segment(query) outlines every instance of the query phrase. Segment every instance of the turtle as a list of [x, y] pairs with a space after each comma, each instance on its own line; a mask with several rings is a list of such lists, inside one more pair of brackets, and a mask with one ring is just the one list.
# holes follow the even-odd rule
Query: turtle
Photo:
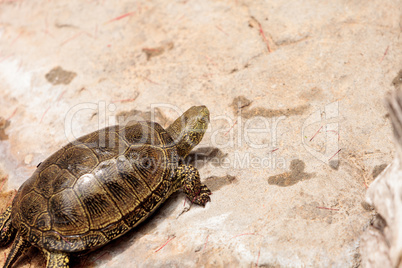
[[185, 112], [166, 129], [156, 122], [140, 121], [124, 126], [112, 126], [90, 133], [69, 143], [40, 163], [30, 178], [21, 185], [11, 205], [0, 216], [0, 247], [14, 241], [3, 268], [11, 267], [19, 257], [31, 246], [39, 248], [45, 255], [47, 268], [69, 268], [70, 257], [92, 251], [123, 235], [137, 226], [150, 216], [172, 193], [182, 190], [191, 202], [203, 206], [209, 201], [211, 192], [206, 185], [202, 184], [198, 170], [193, 166], [185, 163], [184, 159], [202, 139], [209, 123], [209, 110], [204, 106], [193, 106]]

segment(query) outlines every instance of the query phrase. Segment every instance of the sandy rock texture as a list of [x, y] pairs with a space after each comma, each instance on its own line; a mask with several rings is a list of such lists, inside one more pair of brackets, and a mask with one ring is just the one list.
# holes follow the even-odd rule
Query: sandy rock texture
[[370, 186], [366, 194], [366, 199], [367, 205], [375, 209], [377, 213], [373, 219], [371, 224], [362, 236], [361, 250], [362, 254], [362, 262], [365, 267], [377, 267], [385, 265], [391, 267], [402, 267], [402, 232], [401, 228], [402, 214], [402, 179], [401, 156], [402, 142], [401, 138], [402, 130], [402, 108], [401, 104], [402, 96], [402, 70], [393, 81], [393, 83], [396, 89], [388, 94], [386, 100], [390, 119], [392, 123], [396, 150], [394, 158], [392, 162], [375, 180]]
[[[370, 223], [374, 213], [362, 204], [368, 186], [392, 159], [394, 149], [388, 115], [383, 103], [384, 94], [393, 88], [392, 82], [402, 68], [402, 4], [401, 0], [345, 1], [250, 1], [246, 0], [166, 1], [40, 1], [0, 0], [0, 169], [1, 212], [9, 205], [16, 190], [46, 157], [74, 138], [106, 126], [142, 119], [152, 118], [166, 127], [180, 114], [193, 105], [206, 105], [211, 113], [211, 124], [202, 142], [188, 160], [199, 168], [203, 181], [212, 189], [211, 202], [204, 208], [189, 203], [181, 193], [173, 195], [150, 220], [122, 238], [92, 253], [74, 259], [71, 267], [251, 267], [357, 267], [361, 265], [360, 236]], [[38, 250], [32, 249], [15, 267], [45, 267], [45, 260]], [[9, 251], [9, 247], [0, 249], [0, 266]]]

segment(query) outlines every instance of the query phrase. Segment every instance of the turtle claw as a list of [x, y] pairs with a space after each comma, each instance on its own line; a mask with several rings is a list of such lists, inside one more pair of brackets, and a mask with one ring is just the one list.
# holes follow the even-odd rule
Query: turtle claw
[[206, 185], [202, 184], [201, 186], [200, 193], [196, 196], [192, 202], [198, 205], [204, 206], [205, 208], [206, 203], [211, 201], [209, 200], [211, 200], [209, 196], [210, 195], [212, 194], [210, 190], [208, 189]]
[[210, 202], [210, 198], [208, 194], [202, 194], [198, 196], [193, 200], [193, 204], [194, 203], [198, 205], [200, 205], [204, 207], [205, 207], [206, 203]]

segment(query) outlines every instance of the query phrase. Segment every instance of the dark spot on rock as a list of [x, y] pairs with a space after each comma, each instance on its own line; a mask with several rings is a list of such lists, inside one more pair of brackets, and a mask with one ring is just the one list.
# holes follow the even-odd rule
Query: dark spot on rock
[[364, 201], [362, 201], [361, 204], [363, 208], [367, 211], [370, 211], [374, 209], [370, 204]]
[[205, 164], [210, 163], [215, 166], [220, 166], [224, 163], [222, 163], [227, 156], [227, 154], [223, 153], [219, 148], [213, 147], [201, 147], [203, 148], [198, 148], [198, 149], [191, 152], [190, 153], [184, 160], [186, 164], [189, 164], [195, 166], [193, 167], [199, 168], [203, 167]]
[[317, 220], [324, 221], [328, 224], [332, 224], [333, 220], [332, 216], [336, 213], [334, 210], [322, 209], [322, 207], [326, 207], [329, 205], [324, 205], [317, 202], [318, 201], [314, 201], [309, 203], [305, 202], [304, 201], [302, 205], [293, 207], [291, 210], [291, 213], [299, 216], [307, 220]]
[[340, 163], [339, 160], [333, 160], [329, 161], [329, 166], [333, 169], [338, 170], [339, 168]]
[[278, 117], [283, 115], [286, 116], [297, 115], [301, 115], [307, 110], [308, 106], [309, 105], [302, 105], [294, 108], [280, 109], [269, 109], [261, 107], [254, 108], [250, 110], [244, 112], [240, 115], [244, 118], [247, 119], [258, 116], [267, 117], [271, 118], [272, 117]]
[[143, 48], [142, 51], [146, 54], [147, 60], [149, 60], [153, 57], [154, 57], [158, 56], [162, 54], [167, 50], [171, 50], [174, 46], [175, 45], [171, 42], [170, 42], [161, 46], [153, 48]]
[[231, 74], [237, 72], [238, 70], [239, 69], [235, 68], [231, 70], [230, 73]]
[[314, 87], [310, 89], [311, 90], [301, 92], [299, 95], [299, 97], [307, 101], [311, 101], [313, 99], [322, 99], [323, 97], [323, 91], [322, 89], [317, 87]]
[[50, 72], [45, 75], [45, 77], [51, 84], [56, 85], [63, 84], [67, 85], [68, 84], [75, 78], [77, 74], [76, 73], [64, 70], [59, 66], [56, 67], [49, 71]]
[[205, 179], [204, 182], [212, 192], [218, 190], [224, 186], [231, 184], [237, 183], [238, 181], [236, 177], [230, 175], [226, 175], [226, 176], [219, 177], [215, 176], [212, 176]]
[[316, 175], [314, 174], [316, 173], [305, 173], [304, 171], [305, 167], [305, 163], [301, 160], [297, 159], [291, 161], [290, 168], [290, 172], [286, 172], [278, 175], [268, 177], [268, 183], [271, 185], [276, 185], [284, 187], [293, 185], [301, 181], [310, 179], [311, 178]]
[[244, 96], [239, 96], [235, 98], [234, 98], [231, 105], [230, 106], [234, 111], [235, 114], [237, 114], [241, 112], [241, 108], [242, 109], [248, 106], [253, 102], [249, 100]]
[[382, 165], [378, 165], [374, 167], [372, 173], [373, 179], [374, 179], [389, 165], [385, 164], [380, 164]]
[[293, 108], [279, 109], [270, 109], [263, 107], [257, 107], [250, 109], [248, 109], [252, 102], [243, 96], [239, 96], [235, 98], [230, 106], [233, 110], [235, 115], [240, 114], [243, 118], [247, 119], [258, 116], [271, 118], [272, 117], [276, 117], [284, 115], [285, 116], [297, 115], [301, 115], [308, 109], [309, 105], [301, 105]]
[[116, 120], [118, 124], [124, 126], [128, 126], [136, 123], [139, 121], [154, 121], [159, 123], [160, 125], [165, 126], [168, 121], [168, 120], [164, 115], [159, 108], [155, 108], [153, 113], [152, 111], [145, 112], [133, 109], [128, 111], [123, 111], [116, 114]]
[[6, 128], [10, 125], [10, 121], [5, 119], [2, 117], [0, 117], [0, 140], [7, 140], [9, 138], [7, 134], [5, 132]]
[[392, 83], [396, 89], [399, 85], [401, 85], [402, 83], [402, 70], [400, 70], [397, 76], [393, 79]]
[[55, 27], [60, 28], [78, 28], [77, 26], [70, 24], [65, 24], [55, 23]]
[[373, 227], [381, 231], [383, 231], [386, 226], [387, 228], [387, 223], [385, 219], [379, 214], [376, 214], [374, 218], [373, 218], [371, 223]]
[[353, 256], [353, 265], [350, 266], [354, 267], [361, 267], [362, 263], [362, 257], [360, 253], [361, 252], [355, 252], [355, 254]]

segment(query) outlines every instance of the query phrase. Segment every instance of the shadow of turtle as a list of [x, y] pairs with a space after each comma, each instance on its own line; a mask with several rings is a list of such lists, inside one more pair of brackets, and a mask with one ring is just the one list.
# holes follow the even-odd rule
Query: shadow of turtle
[[301, 160], [297, 159], [295, 159], [291, 161], [290, 167], [290, 171], [280, 174], [268, 177], [268, 184], [273, 185], [275, 185], [283, 187], [291, 186], [301, 181], [310, 179], [315, 176], [315, 173], [308, 173], [304, 172], [305, 167], [305, 163]]
[[208, 163], [210, 163], [215, 166], [218, 167], [222, 165], [222, 161], [227, 157], [227, 154], [223, 153], [219, 148], [213, 147], [202, 147], [195, 150], [193, 151], [184, 159], [184, 163], [188, 165], [192, 165], [197, 168], [201, 168], [203, 167]]

